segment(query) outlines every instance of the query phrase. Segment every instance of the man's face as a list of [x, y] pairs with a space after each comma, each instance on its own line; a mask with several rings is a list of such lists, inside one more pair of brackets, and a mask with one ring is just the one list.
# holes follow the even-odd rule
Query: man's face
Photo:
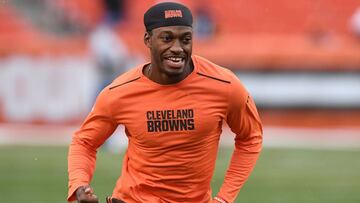
[[151, 57], [153, 65], [157, 67], [157, 71], [161, 74], [165, 74], [169, 77], [183, 75], [185, 68], [189, 68], [189, 62], [191, 61], [192, 47], [192, 28], [187, 26], [169, 26], [167, 27], [162, 27], [153, 29], [151, 34], [145, 35], [145, 41], [146, 45], [150, 48], [151, 53]]

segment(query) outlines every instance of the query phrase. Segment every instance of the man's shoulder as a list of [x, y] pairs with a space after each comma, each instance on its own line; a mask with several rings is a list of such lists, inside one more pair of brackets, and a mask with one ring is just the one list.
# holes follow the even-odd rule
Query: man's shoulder
[[119, 87], [123, 85], [137, 80], [140, 79], [141, 75], [141, 67], [144, 65], [140, 65], [133, 68], [122, 74], [115, 79], [113, 81], [108, 87], [109, 89], [113, 89], [117, 87]]
[[194, 65], [197, 67], [196, 70], [198, 75], [211, 77], [227, 83], [231, 83], [233, 81], [237, 79], [236, 75], [230, 70], [217, 64], [216, 64], [205, 58], [200, 56], [193, 56]]

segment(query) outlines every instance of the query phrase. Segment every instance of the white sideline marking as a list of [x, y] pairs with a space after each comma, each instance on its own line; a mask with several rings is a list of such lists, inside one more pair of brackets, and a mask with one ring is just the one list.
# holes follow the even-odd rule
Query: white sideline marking
[[[268, 127], [264, 127], [264, 147], [279, 148], [300, 148], [323, 149], [353, 149], [360, 150], [360, 128], [336, 128], [332, 129], [308, 128], [287, 128], [266, 126]], [[65, 146], [70, 143], [72, 134], [80, 127], [80, 124], [71, 126], [55, 125], [39, 125], [17, 124], [0, 124], [0, 145], [30, 145]], [[222, 134], [220, 144], [224, 146], [234, 146], [234, 141], [233, 140], [234, 136], [229, 128], [225, 127]], [[115, 136], [121, 136], [121, 132], [116, 132], [120, 134]], [[124, 147], [120, 142], [119, 146]], [[117, 146], [116, 142], [113, 146]]]
[[[297, 128], [275, 127], [264, 127], [264, 138], [263, 142], [265, 147], [274, 148], [298, 148], [321, 149], [351, 149], [360, 150], [360, 128], [336, 128], [332, 129], [310, 128]], [[228, 129], [224, 129], [223, 134], [221, 140], [221, 144], [227, 146], [233, 146], [234, 144], [233, 138], [234, 134]]]
[[71, 140], [72, 135], [79, 126], [45, 125], [40, 125], [18, 124], [0, 124], [0, 145], [48, 145], [54, 146], [58, 145], [60, 146], [69, 144]]

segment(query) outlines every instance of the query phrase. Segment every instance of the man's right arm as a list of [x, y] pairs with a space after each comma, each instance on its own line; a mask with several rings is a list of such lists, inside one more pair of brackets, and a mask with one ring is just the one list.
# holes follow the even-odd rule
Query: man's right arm
[[69, 148], [68, 159], [68, 163], [69, 187], [67, 200], [70, 202], [76, 200], [76, 196], [77, 190], [81, 187], [90, 185], [91, 180], [95, 169], [96, 161], [96, 154], [97, 150], [116, 129], [117, 125], [108, 109], [107, 94], [105, 89], [99, 96], [92, 110], [78, 131], [74, 135]]

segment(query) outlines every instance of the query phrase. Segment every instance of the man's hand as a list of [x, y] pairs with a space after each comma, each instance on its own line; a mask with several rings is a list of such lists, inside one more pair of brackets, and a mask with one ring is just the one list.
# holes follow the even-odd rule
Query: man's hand
[[82, 186], [77, 189], [76, 194], [77, 202], [80, 203], [99, 203], [97, 196], [94, 193], [93, 189], [89, 186]]
[[226, 201], [219, 197], [214, 197], [213, 201], [211, 202], [216, 203], [228, 203]]

